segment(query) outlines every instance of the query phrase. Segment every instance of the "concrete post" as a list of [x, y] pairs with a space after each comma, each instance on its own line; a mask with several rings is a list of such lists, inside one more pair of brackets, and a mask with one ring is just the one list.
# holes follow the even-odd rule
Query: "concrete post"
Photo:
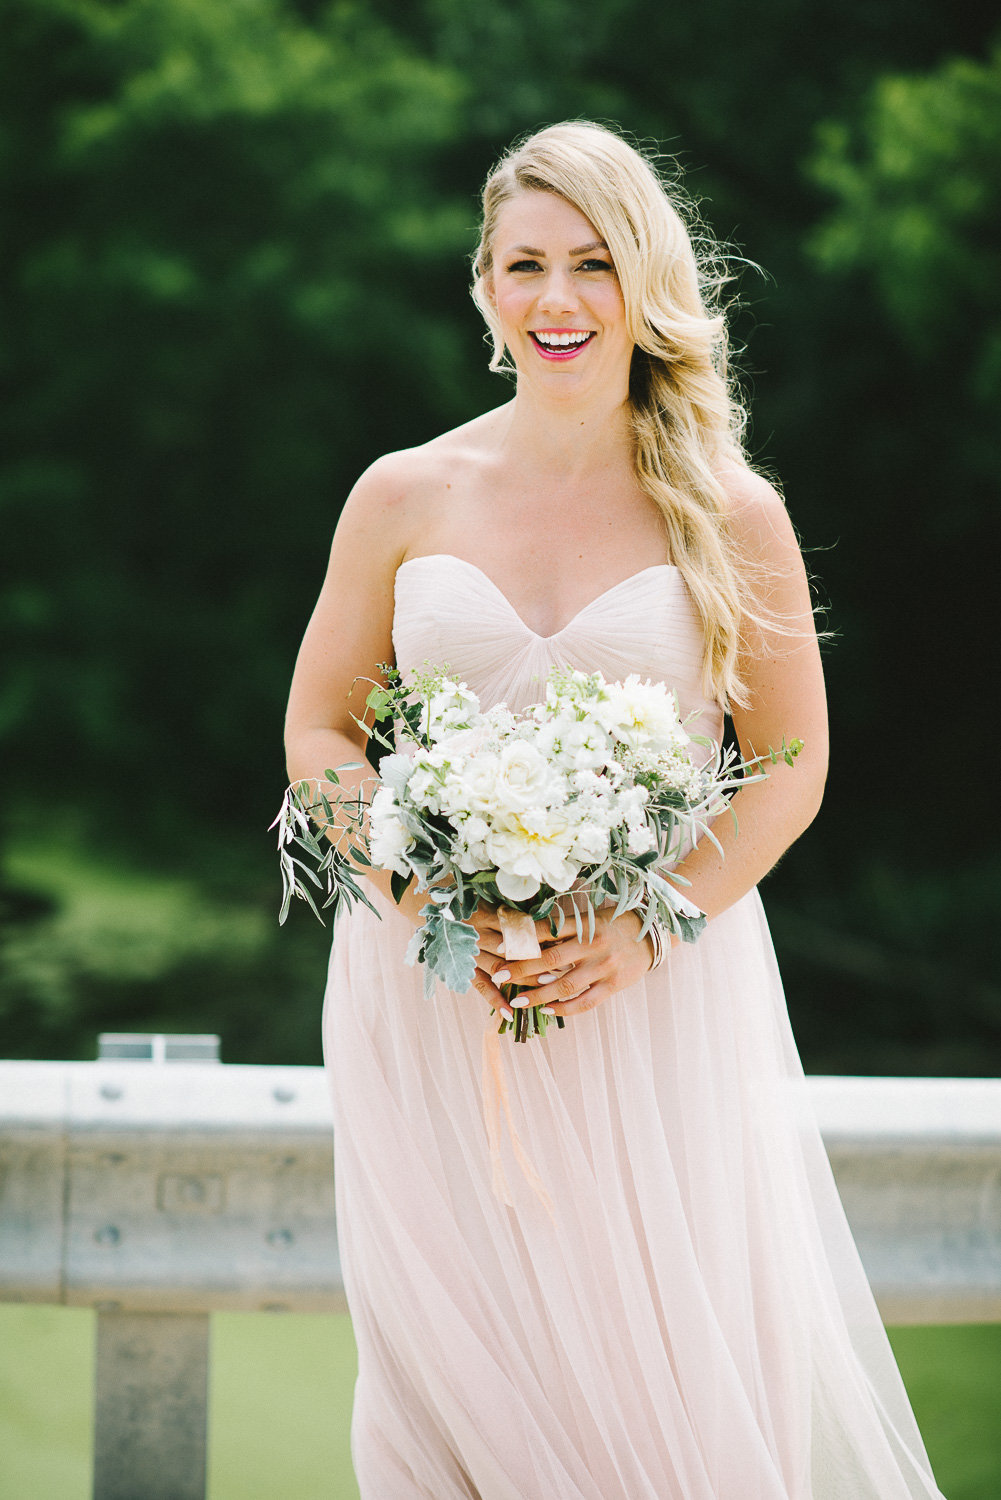
[[206, 1492], [207, 1399], [209, 1344], [209, 1314], [98, 1311], [93, 1484], [93, 1500], [202, 1500]]

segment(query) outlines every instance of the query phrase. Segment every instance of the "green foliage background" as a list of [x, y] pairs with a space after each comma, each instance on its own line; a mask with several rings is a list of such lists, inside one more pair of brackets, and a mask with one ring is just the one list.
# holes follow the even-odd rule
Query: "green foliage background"
[[806, 1065], [820, 1070], [992, 1073], [1001, 1039], [997, 906], [1001, 872], [983, 792], [999, 506], [997, 408], [1001, 387], [1001, 54], [986, 13], [935, 2], [666, 5], [659, 0], [609, 0], [591, 11], [561, 0], [318, 3], [296, 0], [1, 0], [0, 179], [3, 183], [0, 509], [4, 894], [0, 959], [0, 1052], [13, 1056], [91, 1056], [97, 1029], [220, 1029], [228, 1060], [315, 1061], [326, 933], [300, 919], [278, 936], [276, 864], [266, 830], [283, 790], [281, 721], [288, 678], [342, 499], [377, 453], [415, 443], [508, 396], [493, 376], [466, 284], [480, 181], [514, 135], [568, 115], [606, 118], [677, 155], [711, 225], [768, 274], [738, 265], [736, 318], [758, 461], [781, 477], [837, 637], [826, 653], [835, 736], [827, 810], [764, 889]]

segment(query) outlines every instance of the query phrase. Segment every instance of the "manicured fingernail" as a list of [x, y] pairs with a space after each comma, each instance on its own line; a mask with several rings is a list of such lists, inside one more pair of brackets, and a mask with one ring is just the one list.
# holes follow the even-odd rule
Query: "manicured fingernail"
[[556, 1013], [554, 1008], [550, 1006], [541, 1006], [541, 1013], [547, 1016], [554, 1016]]
[[558, 976], [554, 973], [547, 973], [537, 975], [537, 982], [541, 985], [545, 985], [554, 982]]
[[512, 1000], [512, 1005], [518, 1008], [523, 1008], [531, 1004], [531, 997], [526, 994], [517, 997]]
[[513, 1010], [508, 1005], [502, 1005], [500, 1009], [503, 1015], [509, 1020], [514, 1020]]
[[506, 950], [504, 942], [500, 941], [497, 946], [497, 950], [498, 954], [502, 956], [506, 954]]
[[509, 982], [511, 978], [511, 974], [508, 969], [504, 968], [494, 972], [493, 978], [494, 984], [500, 984]]

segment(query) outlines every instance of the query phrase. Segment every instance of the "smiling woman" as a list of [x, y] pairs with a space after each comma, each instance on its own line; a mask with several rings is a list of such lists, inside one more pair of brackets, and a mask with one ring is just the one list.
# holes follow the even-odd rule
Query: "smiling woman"
[[[620, 377], [628, 367], [622, 356], [632, 354], [621, 288], [606, 245], [593, 237], [593, 228], [581, 212], [562, 198], [549, 192], [529, 191], [508, 200], [499, 211], [489, 268], [483, 276], [483, 299], [504, 345], [516, 360], [532, 351], [548, 363], [569, 363], [588, 350], [586, 378], [601, 380], [616, 363]], [[575, 374], [586, 372], [583, 360]]]
[[[599, 910], [593, 934], [538, 924], [539, 958], [505, 952], [500, 912], [484, 903], [470, 917], [479, 941], [474, 996], [438, 987], [430, 998], [406, 956], [427, 895], [392, 886], [388, 869], [362, 869], [374, 910], [354, 907], [333, 943], [323, 1038], [334, 1103], [336, 1182], [344, 1278], [359, 1348], [352, 1449], [363, 1500], [933, 1500], [939, 1495], [809, 1113], [757, 885], [818, 812], [828, 763], [825, 696], [806, 574], [782, 498], [749, 467], [741, 445], [743, 414], [726, 369], [726, 330], [713, 263], [698, 260], [680, 208], [649, 162], [613, 131], [579, 122], [547, 128], [516, 147], [488, 177], [473, 293], [494, 338], [493, 366], [516, 373], [515, 399], [414, 450], [381, 458], [356, 484], [337, 526], [326, 579], [297, 662], [286, 727], [290, 779], [316, 784], [328, 768], [362, 760], [366, 684], [390, 661], [405, 675], [445, 660], [485, 707], [528, 708], [553, 668], [670, 685], [692, 731], [719, 742], [727, 709], [746, 759], [795, 735], [806, 742], [798, 761], [738, 790], [731, 819], [664, 869], [710, 919], [697, 944], [676, 946], [645, 932], [637, 911]], [[565, 1022], [499, 1060], [498, 1015], [512, 1016], [508, 983]], [[371, 794], [365, 767], [342, 772], [346, 796]], [[337, 809], [323, 831], [339, 841]]]

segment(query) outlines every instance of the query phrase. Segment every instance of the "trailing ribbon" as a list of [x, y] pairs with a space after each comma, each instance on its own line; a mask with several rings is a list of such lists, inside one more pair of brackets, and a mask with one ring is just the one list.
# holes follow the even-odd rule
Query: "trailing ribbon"
[[504, 1115], [513, 1152], [524, 1177], [555, 1223], [552, 1201], [519, 1139], [512, 1116], [506, 1081], [500, 1038], [495, 1019], [490, 1016], [483, 1037], [481, 1094], [492, 1169], [492, 1190], [498, 1201], [512, 1208], [514, 1204], [500, 1153], [501, 1111]]
[[[512, 1149], [523, 1175], [549, 1214], [553, 1218], [552, 1202], [518, 1136], [511, 1113], [499, 1033], [493, 1015], [488, 1020], [483, 1041], [481, 1093], [492, 1169], [492, 1190], [499, 1201], [510, 1207], [514, 1206], [500, 1154], [501, 1110], [506, 1120]], [[538, 957], [542, 951], [536, 933], [534, 920], [528, 915], [502, 906], [499, 911], [504, 957], [509, 960]]]

